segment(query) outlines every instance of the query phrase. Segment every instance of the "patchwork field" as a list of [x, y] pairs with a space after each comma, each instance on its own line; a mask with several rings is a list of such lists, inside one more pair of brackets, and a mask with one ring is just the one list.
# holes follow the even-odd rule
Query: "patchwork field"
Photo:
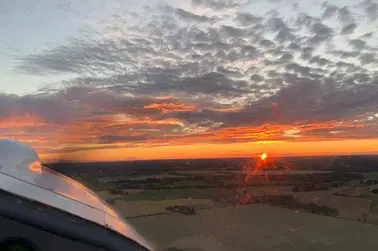
[[128, 220], [137, 230], [158, 247], [163, 248], [174, 246], [186, 251], [228, 251], [279, 250], [283, 251], [300, 250], [320, 250], [351, 251], [370, 248], [378, 245], [378, 227], [372, 225], [330, 217], [323, 216], [306, 213], [297, 213], [291, 210], [263, 205], [246, 205], [238, 207], [216, 208], [202, 211], [198, 215], [186, 216], [171, 214], [132, 219]]
[[325, 205], [329, 207], [334, 208], [338, 210], [338, 217], [345, 219], [358, 221], [358, 219], [362, 219], [364, 214], [369, 213], [373, 200], [363, 198], [342, 196], [335, 196], [331, 194], [316, 192], [311, 192], [307, 193], [299, 194], [295, 197], [301, 201], [307, 203], [315, 203], [321, 205]]
[[190, 206], [197, 210], [200, 210], [208, 208], [213, 208], [215, 203], [211, 200], [201, 199], [177, 199], [175, 200], [149, 201], [145, 200], [139, 201], [132, 201], [132, 202], [121, 200], [116, 200], [114, 204], [113, 204], [124, 217], [129, 218], [161, 214], [165, 214], [170, 213], [166, 209], [166, 207], [175, 205], [182, 206]]
[[[352, 161], [354, 158], [322, 159], [320, 166], [311, 159], [292, 159], [290, 163], [299, 162], [305, 163], [315, 169], [282, 170], [278, 169], [253, 172], [246, 172], [243, 165], [237, 166], [234, 160], [230, 168], [223, 168], [226, 164], [216, 161], [213, 167], [210, 159], [193, 163], [183, 163], [176, 168], [173, 161], [166, 162], [170, 167], [159, 166], [159, 163], [149, 162], [155, 168], [145, 168], [140, 162], [141, 169], [127, 169], [113, 167], [112, 172], [99, 172], [88, 168], [81, 173], [76, 169], [74, 178], [84, 182], [110, 204], [145, 236], [161, 250], [168, 251], [192, 251], [287, 250], [354, 250], [378, 246], [378, 174], [369, 167], [370, 172], [358, 172], [359, 162], [348, 166], [348, 171], [342, 171], [345, 166], [343, 161]], [[174, 246], [178, 249], [163, 249]]]

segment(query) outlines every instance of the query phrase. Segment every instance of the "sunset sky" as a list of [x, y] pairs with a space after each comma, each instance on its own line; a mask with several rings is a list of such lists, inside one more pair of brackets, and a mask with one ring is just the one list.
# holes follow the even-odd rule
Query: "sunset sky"
[[234, 157], [255, 155], [265, 151], [272, 155], [355, 154], [378, 153], [378, 2], [370, 0], [357, 1], [235, 0], [71, 0], [44, 0], [38, 1], [15, 0], [0, 2], [0, 136], [14, 138], [30, 144], [38, 151], [44, 161], [79, 160], [84, 161], [138, 159]]

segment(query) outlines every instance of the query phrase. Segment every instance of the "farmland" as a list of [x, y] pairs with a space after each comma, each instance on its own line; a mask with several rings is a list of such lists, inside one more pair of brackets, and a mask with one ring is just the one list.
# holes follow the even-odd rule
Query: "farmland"
[[135, 226], [139, 232], [148, 238], [151, 242], [163, 247], [174, 246], [179, 247], [184, 250], [225, 251], [238, 250], [242, 251], [257, 250], [317, 250], [357, 250], [361, 248], [369, 248], [378, 244], [378, 229], [374, 226], [352, 221], [341, 220], [336, 218], [304, 213], [296, 213], [288, 209], [272, 207], [265, 205], [248, 205], [240, 207], [217, 208], [201, 211], [201, 213], [188, 218], [180, 215], [172, 214], [131, 219], [128, 221]]
[[[75, 163], [65, 169], [58, 165], [52, 167], [82, 182], [96, 192], [159, 248], [174, 246], [186, 251], [193, 250], [352, 250], [357, 247], [373, 245], [378, 236], [378, 174], [374, 172], [378, 158], [371, 157], [314, 157], [279, 159], [261, 163], [256, 160], [235, 159], [215, 160], [191, 160], [121, 163], [101, 163], [87, 164]], [[194, 247], [193, 243], [200, 243], [202, 247]]]

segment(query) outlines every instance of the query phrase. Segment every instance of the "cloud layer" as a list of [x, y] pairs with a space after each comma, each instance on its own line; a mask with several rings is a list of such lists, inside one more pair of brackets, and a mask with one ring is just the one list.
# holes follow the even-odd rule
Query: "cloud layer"
[[[229, 143], [271, 140], [304, 141], [361, 138], [372, 138], [378, 136], [378, 75], [377, 66], [378, 52], [377, 35], [374, 30], [369, 30], [369, 23], [377, 24], [378, 8], [376, 3], [365, 1], [352, 6], [343, 6], [327, 3], [312, 6], [286, 1], [269, 1], [262, 6], [267, 9], [266, 13], [259, 13], [256, 1], [236, 1], [192, 0], [175, 5], [161, 4], [154, 6], [146, 6], [140, 13], [121, 10], [86, 31], [85, 36], [69, 39], [66, 43], [46, 50], [41, 53], [28, 55], [19, 58], [15, 70], [26, 74], [57, 75], [68, 74], [76, 76], [60, 83], [52, 83], [37, 94], [23, 97], [0, 95], [0, 115], [3, 121], [14, 124], [13, 128], [2, 126], [5, 135], [18, 134], [19, 138], [31, 140], [37, 136], [39, 148], [55, 142], [56, 149], [64, 143], [66, 149], [71, 147], [89, 148], [147, 146], [170, 144], [192, 144], [200, 142], [212, 142]], [[310, 7], [317, 8], [317, 13], [305, 13]], [[286, 7], [281, 14], [274, 9]]]

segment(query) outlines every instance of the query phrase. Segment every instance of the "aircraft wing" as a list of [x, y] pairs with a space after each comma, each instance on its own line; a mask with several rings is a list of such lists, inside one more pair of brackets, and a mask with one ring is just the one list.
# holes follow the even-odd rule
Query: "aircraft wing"
[[[145, 251], [154, 250], [147, 241], [136, 232], [133, 227], [129, 224], [112, 208], [97, 195], [80, 183], [41, 165], [39, 158], [35, 151], [26, 145], [10, 139], [0, 139], [0, 250], [3, 250], [1, 245], [11, 245], [8, 243], [19, 242], [33, 251], [69, 250], [68, 246], [72, 246], [71, 250], [112, 250], [116, 251], [141, 250]], [[53, 243], [51, 238], [56, 239]]]

